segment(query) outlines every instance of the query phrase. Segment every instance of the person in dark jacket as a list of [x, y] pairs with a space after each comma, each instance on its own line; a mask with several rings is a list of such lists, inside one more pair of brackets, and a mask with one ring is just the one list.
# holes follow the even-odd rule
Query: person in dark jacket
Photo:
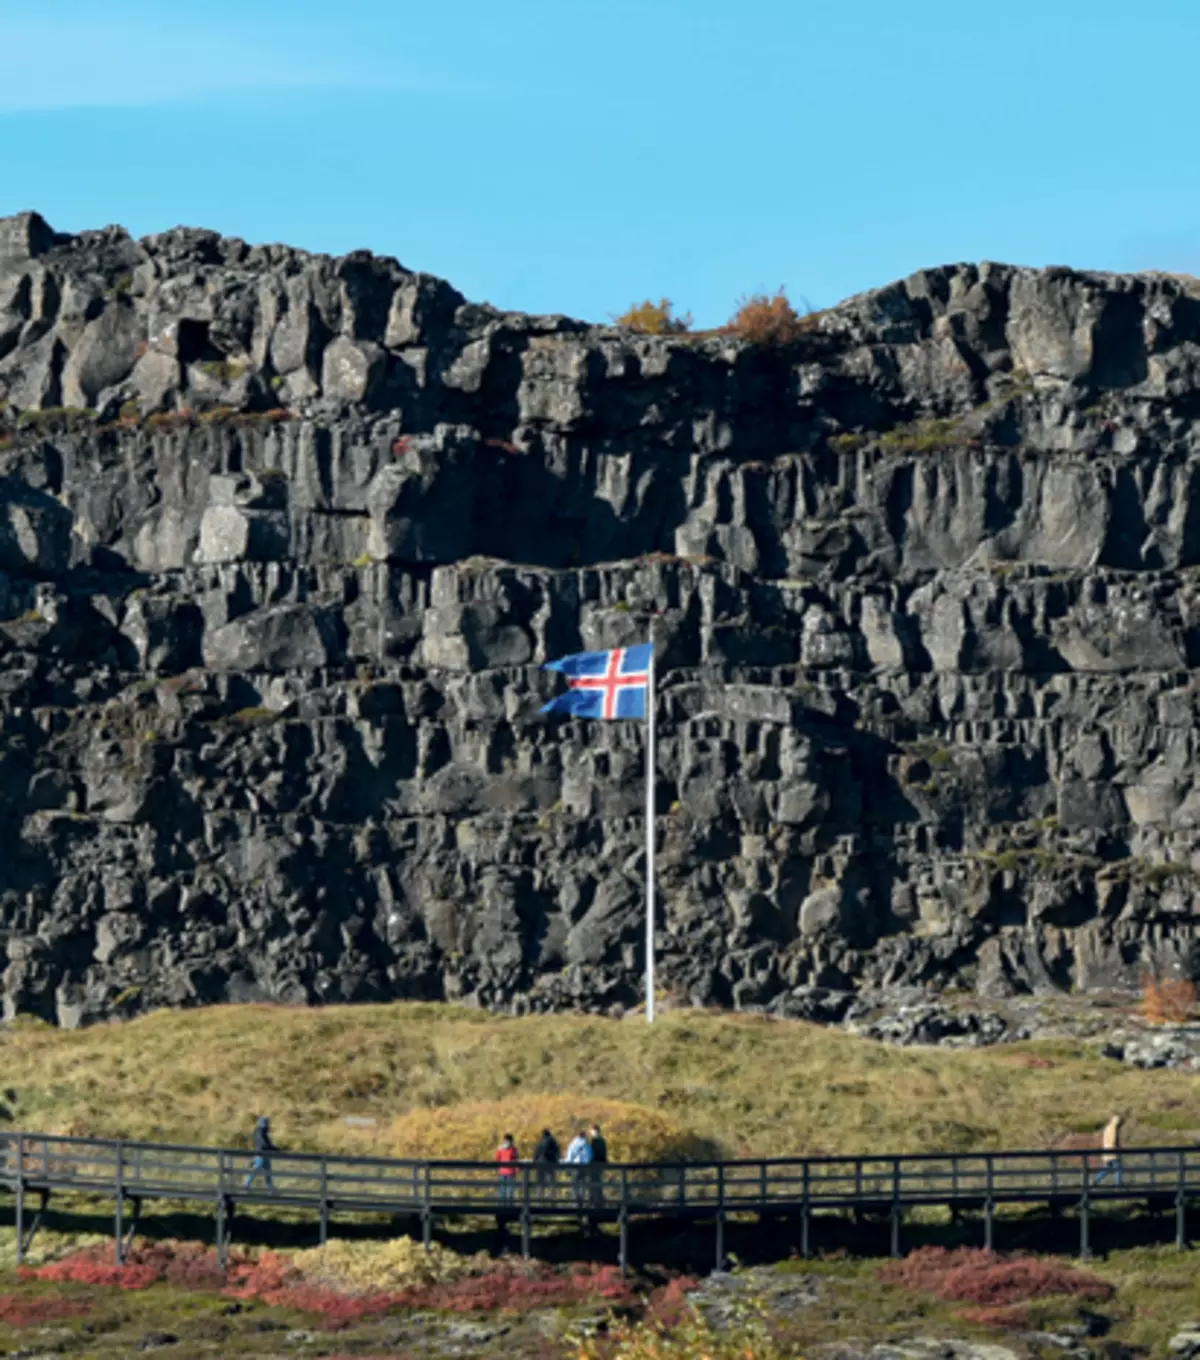
[[550, 1129], [544, 1129], [533, 1153], [533, 1161], [537, 1168], [537, 1187], [540, 1194], [548, 1196], [553, 1194], [556, 1173], [555, 1169], [560, 1160], [560, 1146]]
[[250, 1171], [245, 1180], [245, 1187], [249, 1187], [261, 1172], [264, 1176], [268, 1191], [273, 1194], [274, 1190], [269, 1153], [278, 1149], [271, 1139], [269, 1119], [266, 1115], [256, 1121], [254, 1133], [254, 1148], [256, 1155], [252, 1163]]
[[604, 1191], [604, 1167], [608, 1160], [608, 1150], [606, 1141], [598, 1124], [592, 1124], [589, 1131], [589, 1141], [592, 1155], [591, 1160], [591, 1199], [594, 1206], [602, 1206]]

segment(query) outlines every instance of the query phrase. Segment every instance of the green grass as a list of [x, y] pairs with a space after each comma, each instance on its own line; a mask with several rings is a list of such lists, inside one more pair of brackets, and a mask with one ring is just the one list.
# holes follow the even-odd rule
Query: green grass
[[12, 1125], [34, 1130], [206, 1143], [243, 1142], [256, 1114], [271, 1113], [282, 1144], [301, 1150], [362, 1149], [363, 1134], [344, 1125], [345, 1115], [372, 1116], [381, 1124], [416, 1110], [566, 1093], [645, 1105], [731, 1154], [759, 1155], [988, 1149], [1044, 1146], [1072, 1127], [1099, 1129], [1114, 1109], [1127, 1114], [1127, 1142], [1162, 1143], [1165, 1120], [1173, 1140], [1200, 1131], [1200, 1090], [1190, 1072], [1137, 1070], [1100, 1058], [1082, 1042], [1059, 1039], [977, 1050], [899, 1049], [801, 1022], [687, 1010], [668, 1011], [650, 1028], [639, 1016], [620, 1020], [572, 1015], [502, 1018], [468, 1008], [426, 1003], [308, 1009], [263, 1005], [168, 1011], [71, 1032], [23, 1019], [0, 1030], [2, 1083], [16, 1092]]
[[973, 441], [963, 432], [959, 418], [918, 420], [899, 426], [881, 436], [879, 440], [880, 448], [889, 452], [912, 453], [932, 452], [948, 448], [968, 445]]

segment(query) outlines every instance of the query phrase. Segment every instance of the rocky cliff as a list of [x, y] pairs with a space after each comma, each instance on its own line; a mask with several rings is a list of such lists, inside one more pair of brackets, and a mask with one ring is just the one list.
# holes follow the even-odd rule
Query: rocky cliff
[[663, 986], [685, 1000], [804, 1013], [819, 988], [958, 983], [982, 992], [1128, 985], [1142, 969], [1190, 966], [1200, 872], [1197, 667], [1200, 651], [1200, 282], [980, 265], [929, 270], [820, 314], [789, 347], [752, 346], [728, 335], [654, 337], [470, 304], [444, 282], [361, 252], [337, 260], [183, 229], [137, 242], [118, 229], [67, 237], [27, 214], [0, 222], [0, 810], [0, 925], [6, 938], [5, 1007], [70, 1024], [154, 1006], [259, 998], [301, 1002], [445, 996], [503, 1008], [635, 1005], [641, 971], [642, 791], [639, 725], [546, 720], [537, 711], [556, 686], [538, 663], [569, 651], [654, 639], [660, 652], [659, 935]]

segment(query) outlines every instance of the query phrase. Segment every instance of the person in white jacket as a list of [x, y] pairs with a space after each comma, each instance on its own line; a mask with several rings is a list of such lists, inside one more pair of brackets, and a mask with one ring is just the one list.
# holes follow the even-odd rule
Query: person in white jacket
[[566, 1162], [574, 1168], [572, 1172], [575, 1198], [578, 1206], [583, 1208], [586, 1196], [586, 1183], [588, 1174], [585, 1169], [592, 1161], [592, 1149], [584, 1130], [579, 1130], [567, 1148]]

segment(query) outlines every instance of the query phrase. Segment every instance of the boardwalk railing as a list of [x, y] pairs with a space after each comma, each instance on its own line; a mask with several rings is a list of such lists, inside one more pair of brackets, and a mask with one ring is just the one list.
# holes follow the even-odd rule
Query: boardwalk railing
[[[314, 1209], [324, 1243], [331, 1213], [377, 1213], [418, 1217], [428, 1245], [434, 1217], [498, 1215], [520, 1220], [525, 1251], [533, 1219], [569, 1215], [619, 1223], [623, 1264], [629, 1218], [634, 1215], [716, 1220], [718, 1258], [722, 1257], [725, 1217], [742, 1212], [801, 1219], [803, 1251], [808, 1251], [810, 1216], [817, 1211], [843, 1209], [891, 1215], [893, 1251], [897, 1251], [903, 1210], [925, 1205], [983, 1212], [985, 1245], [992, 1245], [994, 1209], [1001, 1204], [1042, 1204], [1079, 1209], [1081, 1253], [1088, 1254], [1088, 1208], [1097, 1202], [1144, 1199], [1175, 1206], [1178, 1244], [1186, 1244], [1186, 1202], [1200, 1198], [1200, 1147], [1124, 1148], [1118, 1154], [1077, 1150], [793, 1158], [702, 1163], [598, 1164], [582, 1167], [517, 1164], [513, 1176], [501, 1176], [495, 1162], [424, 1161], [274, 1152], [263, 1158], [244, 1150], [65, 1137], [30, 1133], [0, 1133], [0, 1179], [15, 1192], [19, 1259], [23, 1258], [52, 1193], [94, 1193], [114, 1200], [117, 1260], [123, 1260], [144, 1199], [199, 1201], [214, 1205], [218, 1247], [224, 1259], [236, 1205], [269, 1203]], [[33, 1220], [26, 1222], [26, 1196], [32, 1191], [42, 1198]]]

